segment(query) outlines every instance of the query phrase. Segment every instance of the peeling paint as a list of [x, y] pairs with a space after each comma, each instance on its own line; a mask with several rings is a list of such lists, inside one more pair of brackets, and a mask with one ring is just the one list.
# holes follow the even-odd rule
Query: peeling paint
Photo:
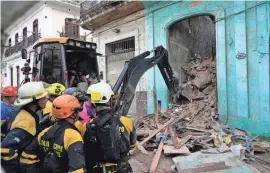
[[194, 7], [200, 5], [202, 2], [202, 0], [197, 0], [199, 1], [191, 1], [189, 5], [189, 7]]

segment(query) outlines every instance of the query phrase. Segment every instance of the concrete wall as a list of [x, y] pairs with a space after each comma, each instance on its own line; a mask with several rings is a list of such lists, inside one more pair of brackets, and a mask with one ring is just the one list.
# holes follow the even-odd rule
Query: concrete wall
[[[146, 51], [145, 46], [145, 24], [144, 11], [140, 11], [136, 13], [135, 13], [124, 18], [105, 25], [92, 33], [92, 37], [88, 37], [88, 41], [92, 41], [97, 43], [97, 51], [102, 54], [105, 55], [105, 45], [108, 43], [123, 39], [134, 36], [135, 38], [135, 56], [142, 53], [142, 52]], [[145, 94], [146, 92], [146, 73], [142, 78], [137, 86], [136, 91], [144, 91]], [[106, 74], [107, 73], [106, 68], [106, 60], [104, 56], [99, 58], [99, 70], [105, 72], [103, 73]], [[130, 111], [131, 114], [135, 114], [137, 111], [136, 104], [136, 100], [135, 98]], [[124, 62], [122, 65], [117, 66], [117, 74], [121, 72], [124, 66]], [[120, 33], [117, 33], [113, 32], [114, 27], [115, 28], [120, 29]], [[105, 79], [103, 80], [107, 81], [106, 76], [107, 75], [104, 75]], [[146, 102], [145, 98], [143, 102]], [[144, 110], [146, 109], [145, 107]]]
[[[270, 10], [270, 2], [242, 1], [229, 2], [215, 1], [194, 1], [160, 2], [154, 2], [144, 1], [146, 12], [146, 45], [147, 49], [152, 49], [154, 46], [161, 45], [168, 47], [168, 29], [173, 23], [195, 15], [203, 15], [207, 14], [215, 16], [216, 24], [216, 45], [218, 104], [218, 111], [220, 119], [224, 123], [228, 123], [232, 127], [236, 127], [250, 131], [251, 133], [270, 136], [270, 65], [269, 50]], [[147, 75], [148, 83], [148, 95], [150, 95], [152, 88], [156, 85], [159, 100], [162, 100], [162, 108], [167, 108], [168, 102], [168, 94], [167, 89], [157, 68], [150, 70]], [[152, 114], [153, 110], [152, 98], [148, 97], [148, 112]]]

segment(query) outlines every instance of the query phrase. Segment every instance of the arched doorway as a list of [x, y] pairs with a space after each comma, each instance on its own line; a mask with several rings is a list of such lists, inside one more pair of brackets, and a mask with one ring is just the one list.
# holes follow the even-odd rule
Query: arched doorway
[[216, 35], [214, 17], [207, 15], [203, 16], [195, 16], [177, 22], [171, 25], [168, 29], [168, 40], [169, 60], [175, 75], [179, 80], [179, 104], [183, 105], [187, 105], [187, 109], [194, 115], [191, 117], [201, 117], [193, 120], [200, 126], [204, 126], [209, 117], [216, 115], [217, 109], [216, 70]]

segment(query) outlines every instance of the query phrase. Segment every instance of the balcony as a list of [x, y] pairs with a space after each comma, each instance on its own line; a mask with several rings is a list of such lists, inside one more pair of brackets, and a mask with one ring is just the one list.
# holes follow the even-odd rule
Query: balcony
[[129, 15], [136, 12], [144, 9], [144, 8], [143, 4], [139, 1], [85, 1], [81, 3], [80, 7], [80, 17], [82, 21], [82, 25], [81, 25], [84, 29], [93, 30], [94, 30], [106, 24], [111, 22]]
[[5, 53], [5, 57], [11, 56], [11, 55], [16, 53], [20, 51], [24, 48], [26, 48], [32, 45], [37, 41], [39, 37], [36, 35], [32, 35], [28, 37], [26, 38], [28, 39], [21, 40], [23, 41], [17, 43], [13, 46], [6, 49]]
[[60, 37], [68, 37], [74, 39], [86, 41], [86, 34], [85, 36], [81, 35], [72, 35], [67, 33], [61, 32], [60, 35]]

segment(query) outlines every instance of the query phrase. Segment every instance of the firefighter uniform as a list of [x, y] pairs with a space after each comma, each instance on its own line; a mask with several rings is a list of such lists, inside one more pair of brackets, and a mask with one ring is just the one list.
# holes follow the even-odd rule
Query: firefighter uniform
[[27, 173], [35, 172], [48, 173], [66, 173], [70, 172], [79, 173], [85, 173], [85, 163], [83, 147], [83, 140], [80, 133], [73, 123], [68, 122], [66, 119], [74, 115], [75, 109], [80, 107], [78, 100], [74, 96], [66, 95], [62, 95], [55, 99], [53, 103], [53, 107], [52, 112], [53, 116], [59, 120], [53, 125], [43, 130], [33, 142], [26, 148], [21, 157], [20, 162]]
[[20, 108], [18, 108], [12, 111], [10, 116], [9, 123], [8, 134], [4, 139], [1, 144], [1, 164], [5, 171], [9, 173], [21, 172], [19, 160], [21, 154], [24, 150], [32, 141], [38, 134], [41, 130], [39, 123], [39, 119], [38, 115], [29, 108], [29, 104], [35, 105], [41, 109], [45, 107], [47, 93], [42, 82], [29, 82], [20, 87], [18, 94], [18, 98], [15, 102], [15, 106], [23, 106]]
[[41, 128], [39, 124], [39, 120], [37, 114], [26, 108], [24, 108], [18, 109], [20, 108], [14, 110], [11, 114], [10, 121], [10, 131], [2, 142], [1, 144], [2, 164], [6, 172], [19, 172], [20, 169], [19, 164], [19, 157], [28, 144], [36, 137], [39, 132], [40, 132]]
[[[74, 172], [75, 173], [83, 173], [85, 168], [85, 164], [83, 148], [83, 141], [81, 136], [74, 125], [71, 124], [64, 120], [59, 120], [56, 124], [43, 130], [33, 142], [27, 148], [22, 154], [20, 161], [23, 167], [29, 172], [35, 172], [39, 169], [40, 172], [47, 173], [49, 166], [51, 170], [50, 173], [56, 172], [58, 171], [62, 173]], [[53, 159], [44, 158], [46, 154]]]

